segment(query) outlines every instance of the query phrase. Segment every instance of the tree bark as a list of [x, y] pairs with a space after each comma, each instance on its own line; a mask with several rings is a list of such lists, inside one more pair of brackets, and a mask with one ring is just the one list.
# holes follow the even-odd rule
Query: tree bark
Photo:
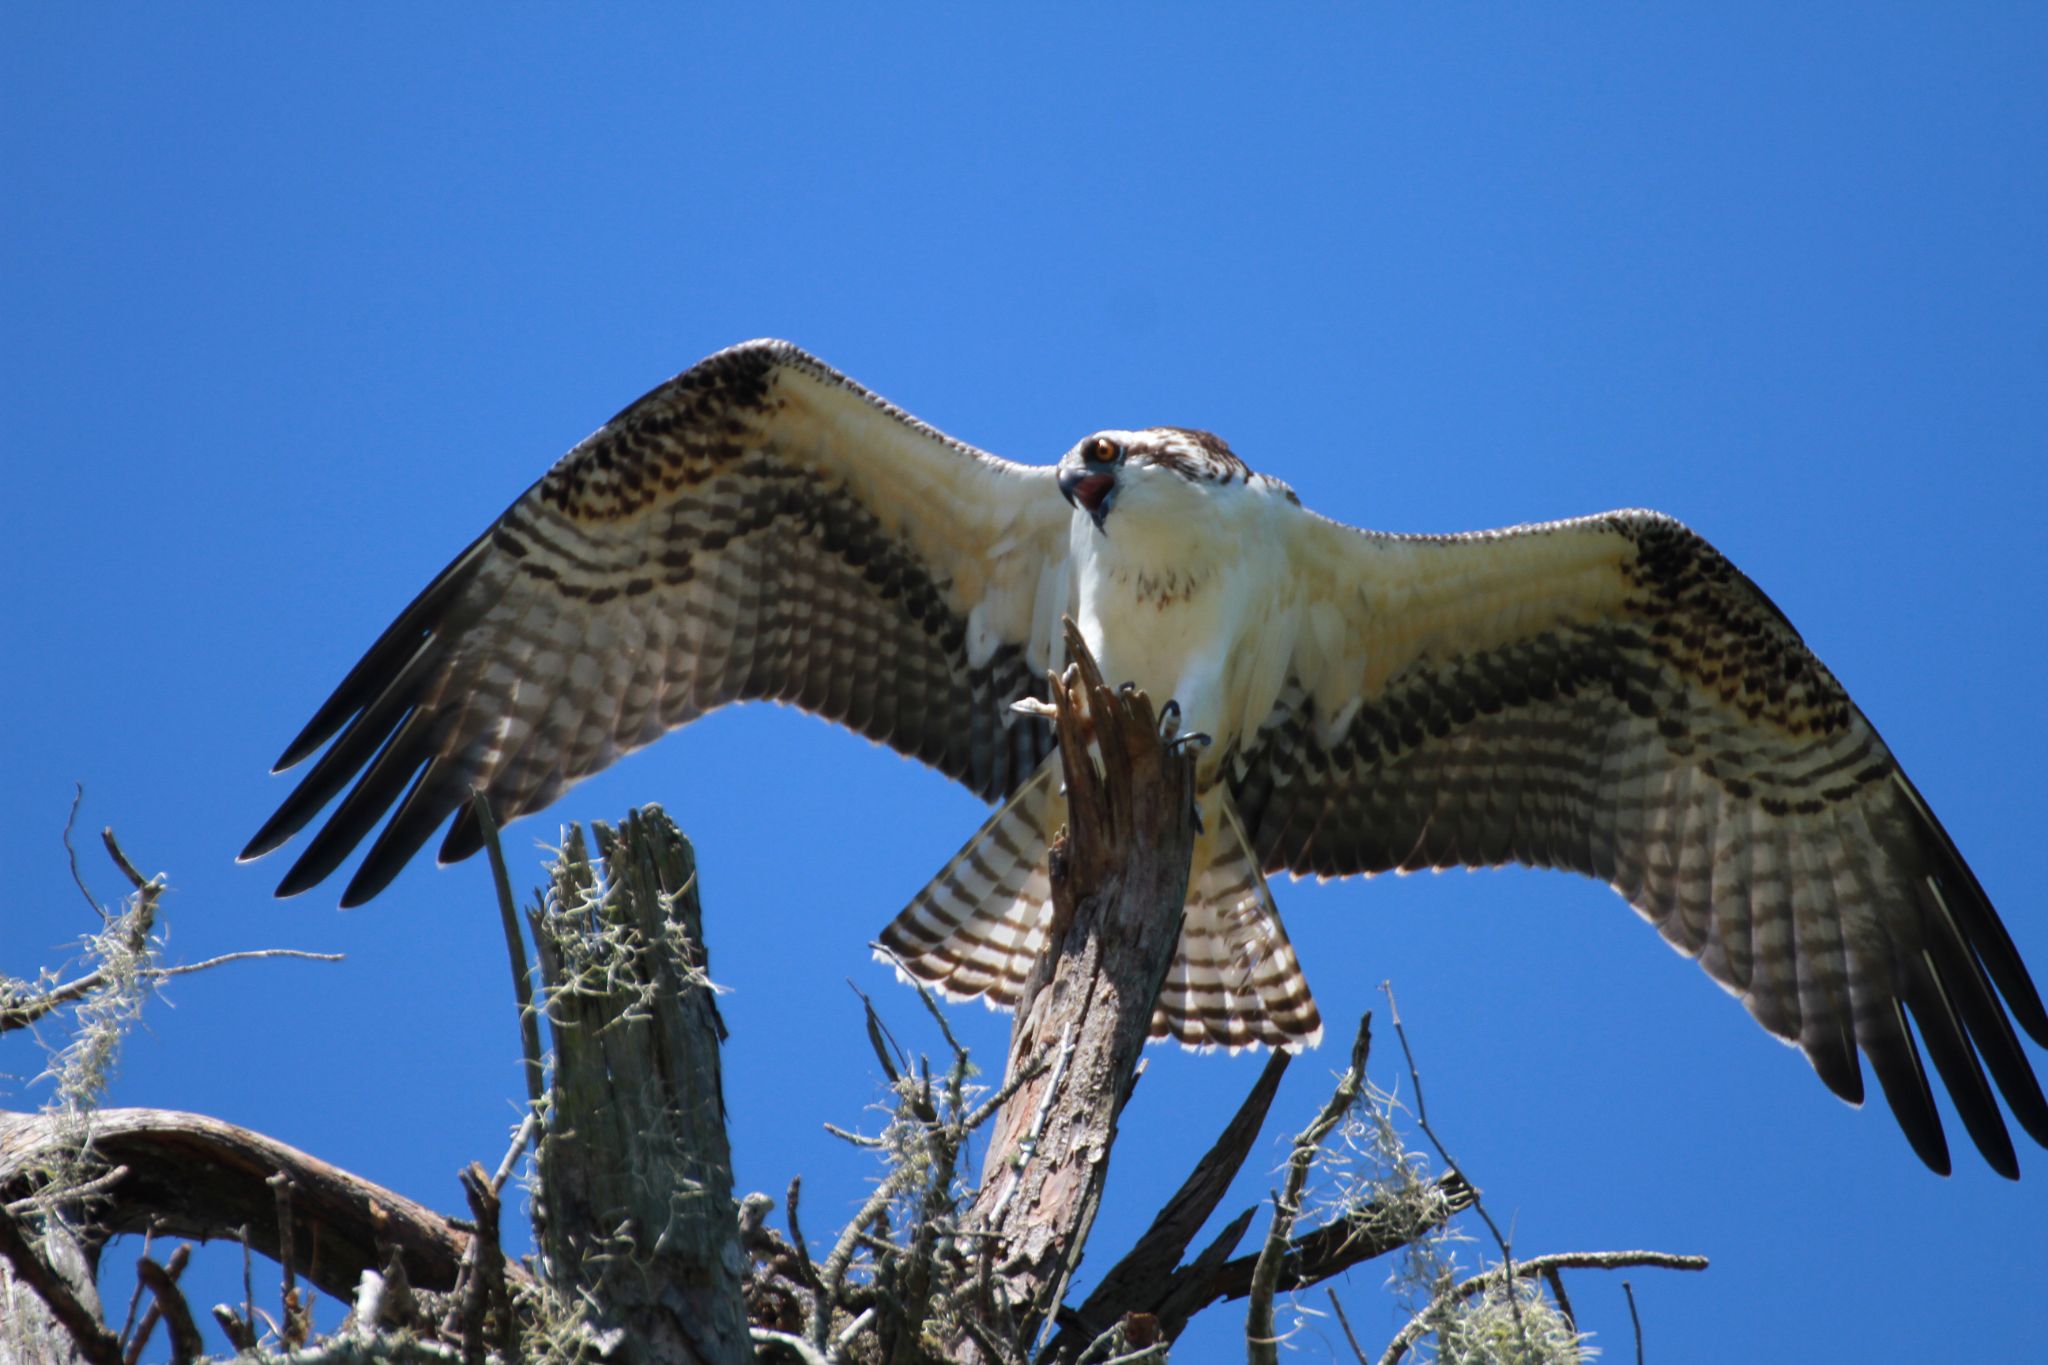
[[981, 1235], [990, 1276], [978, 1305], [980, 1337], [959, 1343], [962, 1357], [979, 1358], [987, 1342], [1008, 1343], [1021, 1354], [1063, 1295], [1100, 1202], [1116, 1127], [1180, 932], [1195, 834], [1195, 760], [1188, 748], [1162, 739], [1154, 708], [1143, 692], [1111, 690], [1070, 621], [1067, 640], [1073, 664], [1051, 689], [1069, 803], [1070, 828], [1055, 840], [1051, 857], [1053, 920], [1048, 949], [1028, 980], [1016, 1014], [1006, 1075], [1013, 1079], [1037, 1068], [995, 1119], [982, 1184], [967, 1225]]
[[553, 1089], [540, 1153], [541, 1199], [536, 1216], [550, 1284], [595, 1314], [600, 1335], [618, 1332], [614, 1359], [666, 1365], [751, 1361], [753, 1352], [741, 1291], [742, 1269], [718, 1049], [724, 1033], [706, 971], [693, 854], [673, 824], [656, 808], [629, 816], [619, 831], [592, 823], [606, 870], [600, 885], [578, 829], [571, 828], [547, 903], [532, 916], [555, 1050]]

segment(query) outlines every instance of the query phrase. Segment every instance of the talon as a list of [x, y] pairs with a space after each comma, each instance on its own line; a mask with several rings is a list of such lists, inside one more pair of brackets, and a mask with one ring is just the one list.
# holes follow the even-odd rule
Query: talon
[[1126, 680], [1120, 684], [1117, 690], [1120, 696], [1128, 696], [1137, 690], [1136, 685], [1134, 680]]
[[1011, 704], [1011, 710], [1019, 714], [1049, 721], [1054, 719], [1057, 713], [1055, 707], [1050, 703], [1034, 697], [1027, 696], [1018, 699]]
[[1161, 739], [1172, 743], [1178, 732], [1181, 720], [1181, 709], [1176, 701], [1169, 699], [1162, 708], [1159, 719], [1159, 732]]
[[1205, 732], [1196, 731], [1172, 738], [1169, 742], [1169, 747], [1175, 750], [1190, 747], [1204, 750], [1213, 744], [1213, 737]]

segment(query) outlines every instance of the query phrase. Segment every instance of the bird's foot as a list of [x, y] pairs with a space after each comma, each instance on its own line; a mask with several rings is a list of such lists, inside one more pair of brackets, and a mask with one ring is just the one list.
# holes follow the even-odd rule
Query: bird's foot
[[1011, 702], [1011, 710], [1019, 714], [1051, 722], [1057, 714], [1056, 709], [1051, 703], [1035, 697], [1025, 696]]

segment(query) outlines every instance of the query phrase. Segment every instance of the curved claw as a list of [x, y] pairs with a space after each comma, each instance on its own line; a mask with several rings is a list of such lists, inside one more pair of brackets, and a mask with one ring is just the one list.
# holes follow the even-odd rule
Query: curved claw
[[1188, 747], [1205, 749], [1213, 745], [1213, 737], [1205, 732], [1196, 731], [1172, 738], [1168, 741], [1171, 748], [1177, 750]]
[[1181, 709], [1177, 701], [1169, 698], [1161, 709], [1159, 716], [1158, 728], [1161, 739], [1170, 743], [1174, 742], [1178, 733], [1182, 717]]

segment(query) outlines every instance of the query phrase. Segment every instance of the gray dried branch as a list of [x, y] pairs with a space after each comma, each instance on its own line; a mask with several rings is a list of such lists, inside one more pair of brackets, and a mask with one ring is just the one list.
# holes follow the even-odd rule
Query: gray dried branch
[[488, 858], [509, 961], [518, 1016], [529, 1105], [536, 1110], [542, 1105], [545, 1082], [538, 1017], [534, 1006], [531, 968], [527, 961], [518, 912], [496, 820], [484, 793], [480, 789], [472, 793], [472, 810], [478, 820]]
[[189, 1306], [177, 1286], [176, 1279], [166, 1268], [150, 1258], [144, 1257], [137, 1262], [137, 1277], [149, 1288], [170, 1337], [173, 1365], [190, 1365], [203, 1353], [204, 1343]]
[[1371, 1013], [1362, 1015], [1347, 1066], [1316, 1119], [1294, 1139], [1282, 1190], [1277, 1199], [1266, 1239], [1255, 1264], [1245, 1327], [1248, 1357], [1255, 1365], [1277, 1365], [1277, 1337], [1274, 1330], [1273, 1300], [1294, 1224], [1300, 1214], [1303, 1189], [1323, 1141], [1359, 1099], [1371, 1043]]
[[[349, 1298], [363, 1270], [376, 1268], [382, 1260], [379, 1242], [400, 1248], [417, 1285], [441, 1291], [452, 1287], [466, 1240], [446, 1219], [421, 1205], [260, 1134], [205, 1116], [154, 1109], [102, 1109], [94, 1115], [94, 1149], [100, 1160], [129, 1169], [126, 1177], [110, 1188], [91, 1229], [94, 1240], [156, 1228], [162, 1233], [198, 1239], [237, 1237], [246, 1225], [254, 1248], [273, 1258], [280, 1256], [274, 1193], [261, 1173], [286, 1171], [295, 1185], [295, 1222], [302, 1233], [293, 1257], [297, 1273], [336, 1298]], [[0, 1202], [28, 1198], [40, 1189], [45, 1172], [77, 1141], [76, 1128], [58, 1116], [0, 1111]]]
[[[149, 1306], [131, 1337], [124, 1330], [123, 1337], [127, 1344], [123, 1352], [124, 1365], [137, 1365], [164, 1311], [161, 1300], [152, 1292]], [[190, 1259], [190, 1244], [182, 1244], [174, 1249], [163, 1268], [173, 1285], [179, 1280]], [[141, 1273], [139, 1261], [136, 1291], [138, 1296], [149, 1288], [148, 1278]], [[147, 1236], [140, 1262], [153, 1262]]]
[[1442, 1291], [1431, 1305], [1415, 1315], [1389, 1345], [1379, 1365], [1393, 1365], [1429, 1331], [1435, 1311], [1446, 1303], [1458, 1301], [1507, 1285], [1511, 1280], [1528, 1278], [1563, 1269], [1617, 1269], [1641, 1266], [1701, 1272], [1710, 1266], [1705, 1256], [1639, 1250], [1606, 1252], [1558, 1253], [1530, 1258], [1475, 1274]]
[[1255, 1143], [1293, 1054], [1274, 1051], [1231, 1120], [1125, 1256], [1110, 1269], [1077, 1311], [1063, 1315], [1062, 1328], [1044, 1354], [1056, 1360], [1077, 1349], [1081, 1335], [1094, 1339], [1132, 1312], [1158, 1313], [1183, 1255], [1224, 1196]]

